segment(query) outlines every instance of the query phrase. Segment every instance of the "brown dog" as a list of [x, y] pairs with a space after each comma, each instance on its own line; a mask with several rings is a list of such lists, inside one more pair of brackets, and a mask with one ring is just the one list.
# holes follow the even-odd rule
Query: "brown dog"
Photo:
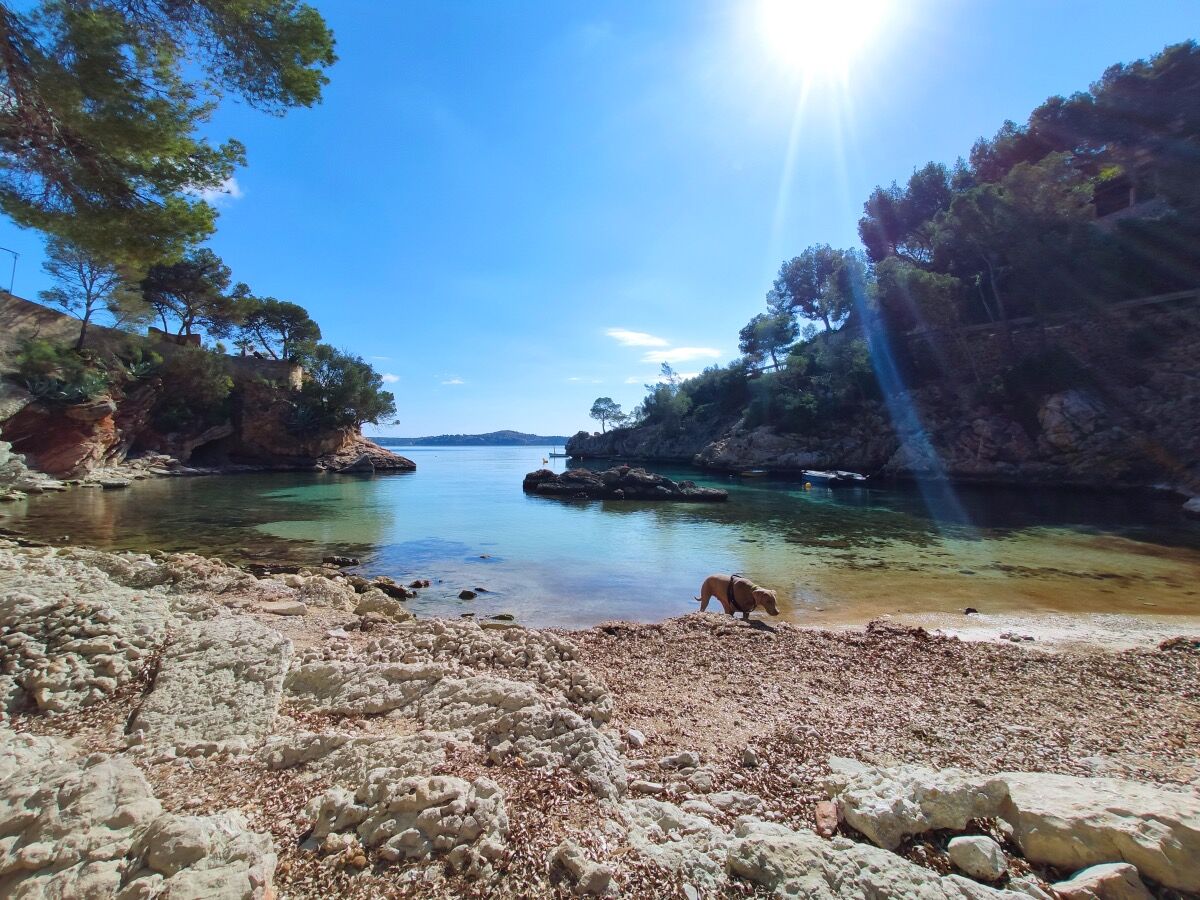
[[700, 612], [706, 611], [710, 600], [715, 597], [722, 605], [725, 613], [731, 616], [738, 612], [742, 613], [743, 619], [748, 620], [750, 612], [757, 608], [761, 608], [773, 617], [778, 615], [776, 592], [758, 586], [741, 576], [713, 574], [706, 578], [702, 584], [700, 596], [693, 598], [701, 603]]

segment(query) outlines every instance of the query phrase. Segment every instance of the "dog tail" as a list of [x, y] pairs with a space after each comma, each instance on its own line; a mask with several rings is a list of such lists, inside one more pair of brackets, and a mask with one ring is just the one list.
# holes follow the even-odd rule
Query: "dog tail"
[[693, 597], [694, 601], [698, 602], [702, 602], [701, 598], [699, 597]]

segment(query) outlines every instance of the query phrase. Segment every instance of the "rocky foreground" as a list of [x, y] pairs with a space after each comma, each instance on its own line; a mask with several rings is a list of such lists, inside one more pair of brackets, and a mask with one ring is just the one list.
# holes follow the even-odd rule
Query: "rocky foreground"
[[645, 627], [617, 623], [568, 635], [487, 623], [412, 619], [396, 586], [323, 570], [258, 576], [199, 556], [121, 554], [0, 544], [0, 897], [726, 896], [992, 898], [1189, 896], [1200, 891], [1200, 647], [1188, 639], [1162, 649], [1077, 655], [968, 643], [884, 625], [838, 634], [697, 615]]

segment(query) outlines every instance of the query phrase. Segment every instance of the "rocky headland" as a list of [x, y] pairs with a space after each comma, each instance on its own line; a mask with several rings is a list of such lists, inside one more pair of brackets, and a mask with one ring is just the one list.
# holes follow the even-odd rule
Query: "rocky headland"
[[966, 642], [879, 622], [863, 631], [833, 633], [695, 614], [655, 625], [613, 623], [573, 634], [530, 630], [505, 623], [413, 619], [398, 592], [331, 567], [259, 575], [193, 554], [123, 554], [0, 543], [0, 890], [5, 896], [226, 897], [532, 896], [1029, 897], [1188, 896], [1200, 890], [1200, 764], [1192, 736], [1200, 723], [1200, 644], [1191, 639], [1127, 652], [1047, 653], [1010, 645]]
[[[229, 384], [230, 400], [213, 413], [167, 417], [154, 415], [177, 387], [165, 383], [161, 373], [129, 361], [148, 351], [169, 359], [189, 350], [160, 335], [145, 340], [115, 329], [92, 325], [83, 359], [105, 364], [110, 373], [100, 390], [85, 397], [61, 397], [51, 390], [35, 394], [16, 371], [22, 341], [36, 337], [68, 346], [78, 333], [78, 320], [6, 293], [0, 294], [0, 438], [0, 494], [54, 488], [54, 482], [76, 481], [114, 487], [136, 478], [266, 469], [344, 472], [401, 472], [415, 470], [415, 463], [365, 438], [358, 427], [297, 428], [291, 394], [304, 378], [301, 366], [284, 360], [210, 353], [206, 355]], [[12, 467], [23, 463], [18, 477]]]
[[685, 480], [677, 482], [665, 476], [629, 466], [619, 466], [600, 472], [583, 469], [573, 469], [557, 474], [545, 468], [526, 475], [522, 484], [524, 492], [543, 496], [570, 499], [596, 499], [697, 502], [722, 502], [728, 500], [728, 492], [718, 489], [697, 487], [694, 482]]
[[[716, 471], [842, 469], [880, 476], [1007, 484], [1169, 488], [1187, 496], [1200, 496], [1200, 392], [1194, 387], [1200, 375], [1200, 295], [1193, 291], [1148, 302], [1120, 303], [1100, 314], [1074, 316], [1048, 325], [1028, 321], [1006, 333], [995, 327], [975, 326], [954, 337], [940, 333], [910, 334], [897, 338], [892, 349], [904, 383], [886, 385], [882, 393], [792, 429], [773, 423], [755, 424], [749, 410], [723, 411], [714, 402], [697, 406], [677, 420], [648, 422], [598, 433], [578, 432], [566, 445], [567, 452], [581, 458], [685, 462]], [[1086, 371], [1076, 371], [1063, 361], [1087, 360]], [[777, 377], [762, 373], [749, 382]]]

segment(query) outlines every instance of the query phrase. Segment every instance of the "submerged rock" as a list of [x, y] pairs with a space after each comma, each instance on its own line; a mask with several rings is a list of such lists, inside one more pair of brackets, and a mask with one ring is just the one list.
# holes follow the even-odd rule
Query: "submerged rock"
[[576, 498], [630, 500], [708, 502], [720, 502], [728, 500], [728, 492], [718, 489], [697, 487], [692, 481], [676, 482], [664, 476], [648, 472], [644, 469], [621, 466], [599, 473], [584, 469], [575, 469], [559, 474], [543, 469], [527, 474], [523, 482], [523, 491], [539, 495], [571, 499]]

